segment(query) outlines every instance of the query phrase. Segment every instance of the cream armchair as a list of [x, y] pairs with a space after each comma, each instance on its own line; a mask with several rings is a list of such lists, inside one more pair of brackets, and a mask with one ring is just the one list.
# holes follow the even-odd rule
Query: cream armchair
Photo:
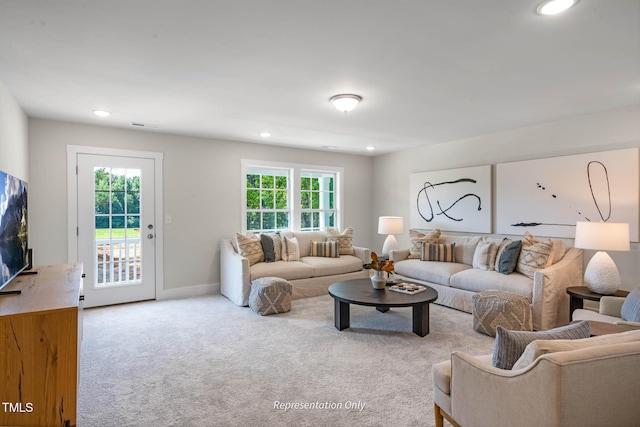
[[626, 297], [604, 296], [600, 300], [598, 313], [592, 310], [580, 309], [575, 310], [572, 316], [572, 320], [587, 320], [598, 321], [622, 325], [626, 325], [640, 328], [640, 322], [623, 320], [622, 311], [623, 304], [629, 304], [629, 311], [634, 307], [632, 314], [635, 314], [634, 319], [640, 316], [635, 310], [640, 310], [640, 304], [630, 305], [626, 298], [630, 298], [637, 300], [640, 296], [640, 288], [634, 290]]
[[[491, 355], [473, 356], [457, 351], [452, 353], [451, 360], [433, 365], [433, 390], [435, 421], [437, 427], [443, 426], [443, 416], [455, 426], [494, 427], [519, 425], [524, 426], [579, 427], [614, 425], [618, 426], [637, 425], [640, 419], [640, 408], [638, 401], [640, 390], [640, 331], [634, 331], [579, 340], [536, 340], [528, 346], [546, 343], [545, 351], [526, 366], [515, 370], [502, 370], [492, 366]], [[558, 349], [572, 348], [572, 350], [554, 351]]]

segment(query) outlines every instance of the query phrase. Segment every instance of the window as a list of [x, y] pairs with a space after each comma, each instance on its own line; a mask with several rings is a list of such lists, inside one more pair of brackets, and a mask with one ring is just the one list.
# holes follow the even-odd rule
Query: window
[[243, 231], [251, 231], [256, 233], [279, 230], [319, 230], [329, 226], [338, 227], [340, 222], [340, 201], [342, 168], [292, 164], [247, 160], [242, 160], [243, 190]]
[[301, 230], [316, 230], [323, 229], [328, 226], [335, 227], [335, 189], [336, 173], [318, 172], [301, 170], [301, 190], [300, 194], [301, 220]]

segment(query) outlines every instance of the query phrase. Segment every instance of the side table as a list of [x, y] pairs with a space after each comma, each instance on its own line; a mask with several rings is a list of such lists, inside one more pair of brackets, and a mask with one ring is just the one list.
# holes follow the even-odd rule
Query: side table
[[[565, 290], [570, 297], [569, 320], [572, 320], [572, 313], [577, 309], [582, 309], [584, 306], [584, 300], [597, 301], [599, 302], [604, 295], [593, 292], [586, 286], [578, 286], [574, 287], [569, 287]], [[625, 297], [630, 293], [627, 291], [619, 290], [612, 294], [607, 296]]]

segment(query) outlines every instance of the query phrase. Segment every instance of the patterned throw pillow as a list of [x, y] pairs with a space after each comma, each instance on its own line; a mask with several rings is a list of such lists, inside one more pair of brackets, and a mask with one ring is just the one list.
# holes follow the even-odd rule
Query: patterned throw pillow
[[513, 241], [508, 244], [500, 256], [498, 264], [499, 265], [498, 272], [505, 274], [510, 274], [514, 272], [516, 268], [521, 249], [522, 243], [521, 241]]
[[522, 243], [522, 247], [528, 247], [540, 242], [540, 240], [538, 239], [528, 231], [527, 231], [523, 234]]
[[484, 241], [480, 241], [476, 247], [472, 263], [473, 268], [490, 271], [495, 269], [495, 265], [498, 247], [495, 243], [491, 242]]
[[423, 243], [421, 258], [422, 261], [431, 261], [452, 262], [456, 262], [455, 257], [455, 243], [445, 244]]
[[621, 309], [621, 318], [626, 321], [636, 322], [640, 322], [640, 288], [636, 288], [630, 292], [625, 299]]
[[298, 240], [294, 237], [290, 237], [284, 236], [282, 244], [282, 260], [288, 262], [295, 261], [299, 261], [300, 257], [300, 254]]
[[279, 232], [275, 233], [263, 233], [260, 235], [262, 248], [264, 253], [265, 258], [265, 262], [273, 262], [278, 261], [282, 259], [281, 255], [281, 251], [282, 241], [281, 236]]
[[245, 257], [249, 260], [249, 264], [252, 265], [264, 261], [264, 254], [261, 243], [260, 237], [249, 231], [246, 236], [236, 232], [236, 239], [238, 251], [241, 256]]
[[582, 321], [565, 326], [545, 331], [532, 332], [524, 331], [512, 331], [505, 329], [501, 326], [497, 326], [492, 363], [494, 367], [502, 369], [511, 369], [515, 363], [520, 357], [529, 343], [538, 339], [573, 339], [586, 338], [590, 337], [590, 327], [588, 321]]
[[409, 258], [420, 259], [422, 255], [422, 249], [423, 243], [438, 243], [439, 238], [441, 233], [439, 229], [436, 229], [425, 234], [416, 230], [409, 229], [410, 239], [410, 253]]
[[548, 264], [549, 258], [553, 249], [553, 244], [551, 240], [548, 240], [536, 243], [525, 247], [523, 243], [517, 263], [516, 271], [532, 279], [533, 279], [535, 271], [545, 268]]
[[353, 246], [353, 229], [350, 225], [341, 233], [337, 228], [329, 227], [326, 228], [327, 236], [327, 241], [331, 242], [336, 240], [339, 244], [339, 255], [354, 255], [355, 253]]
[[324, 242], [312, 241], [311, 244], [311, 251], [309, 255], [319, 257], [324, 257], [339, 258], [339, 241]]

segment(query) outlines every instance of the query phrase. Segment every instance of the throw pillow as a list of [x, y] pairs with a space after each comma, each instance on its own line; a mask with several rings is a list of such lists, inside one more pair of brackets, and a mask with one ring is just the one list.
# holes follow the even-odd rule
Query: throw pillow
[[502, 369], [511, 369], [523, 353], [527, 345], [531, 342], [540, 339], [569, 339], [590, 338], [590, 329], [588, 321], [582, 321], [577, 323], [573, 323], [565, 326], [545, 331], [532, 332], [526, 331], [511, 331], [506, 329], [501, 326], [497, 326], [496, 331], [496, 337], [492, 362], [493, 366]]
[[282, 259], [281, 254], [281, 246], [282, 246], [280, 233], [278, 232], [276, 233], [263, 233], [260, 235], [262, 248], [264, 253], [265, 262], [273, 262], [278, 261]]
[[292, 261], [299, 261], [300, 257], [300, 254], [298, 240], [294, 237], [290, 237], [284, 236], [282, 247], [282, 257], [283, 261], [291, 262]]
[[516, 268], [522, 244], [521, 241], [514, 241], [507, 245], [500, 257], [499, 263], [499, 267], [498, 272], [505, 274], [511, 274]]
[[498, 246], [498, 248], [496, 256], [496, 262], [494, 268], [494, 270], [499, 271], [499, 265], [500, 259], [506, 248], [509, 244], [513, 242], [514, 241], [510, 239], [505, 237]]
[[636, 322], [640, 322], [640, 287], [631, 291], [627, 297], [626, 297], [621, 309], [621, 318], [626, 321]]
[[549, 259], [553, 248], [553, 244], [551, 240], [546, 240], [546, 241], [527, 246], [522, 246], [519, 257], [517, 261], [516, 271], [532, 279], [533, 279], [535, 271], [545, 268], [548, 264], [548, 259]]
[[472, 263], [472, 267], [483, 270], [494, 270], [494, 269], [498, 247], [495, 243], [486, 241], [480, 241], [476, 247], [474, 254]]
[[511, 370], [515, 370], [527, 367], [539, 357], [546, 354], [565, 351], [569, 351], [598, 346], [638, 341], [639, 337], [636, 333], [638, 331], [632, 331], [632, 333], [627, 332], [623, 333], [610, 334], [588, 338], [564, 340], [565, 339], [555, 340], [546, 340], [542, 339], [533, 341], [527, 345], [523, 353], [513, 366]]
[[341, 233], [337, 228], [329, 227], [326, 228], [327, 236], [327, 241], [331, 242], [336, 240], [339, 244], [339, 255], [355, 255], [355, 252], [353, 248], [353, 229], [350, 225]]
[[324, 242], [312, 241], [311, 246], [310, 256], [338, 258], [339, 256], [339, 241]]
[[540, 242], [541, 241], [529, 232], [527, 231], [523, 234], [522, 243], [522, 247], [528, 247]]
[[410, 253], [409, 258], [420, 259], [422, 255], [422, 249], [423, 243], [438, 243], [439, 238], [441, 233], [439, 229], [434, 230], [429, 232], [425, 234], [416, 230], [411, 229], [409, 230], [410, 238]]
[[238, 249], [240, 255], [247, 258], [249, 260], [249, 264], [252, 265], [264, 261], [264, 254], [261, 243], [260, 237], [249, 231], [246, 236], [236, 232], [236, 242]]
[[426, 261], [456, 262], [455, 257], [455, 243], [445, 244], [423, 243], [421, 255], [421, 261]]

